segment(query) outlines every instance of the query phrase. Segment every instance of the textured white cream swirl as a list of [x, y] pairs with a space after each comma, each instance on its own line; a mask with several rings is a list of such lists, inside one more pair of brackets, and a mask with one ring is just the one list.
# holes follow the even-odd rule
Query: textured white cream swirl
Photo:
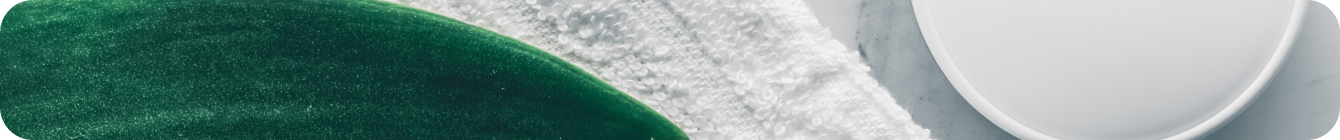
[[826, 139], [930, 139], [928, 130], [916, 125], [910, 117], [868, 73], [869, 69], [860, 59], [858, 53], [833, 40], [801, 0], [484, 0], [388, 0], [392, 2], [427, 10], [483, 27], [524, 41], [573, 63], [651, 107], [683, 129], [693, 139]]

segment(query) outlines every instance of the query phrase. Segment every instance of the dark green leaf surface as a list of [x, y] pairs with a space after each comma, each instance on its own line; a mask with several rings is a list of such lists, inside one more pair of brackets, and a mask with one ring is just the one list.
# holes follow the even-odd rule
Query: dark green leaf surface
[[649, 108], [580, 69], [556, 57], [514, 39], [443, 16], [390, 3], [368, 0], [302, 1], [234, 1], [216, 0], [172, 1], [90, 0], [29, 0], [14, 7], [0, 25], [0, 113], [8, 127], [21, 137], [32, 139], [652, 139], [686, 139], [684, 132]]

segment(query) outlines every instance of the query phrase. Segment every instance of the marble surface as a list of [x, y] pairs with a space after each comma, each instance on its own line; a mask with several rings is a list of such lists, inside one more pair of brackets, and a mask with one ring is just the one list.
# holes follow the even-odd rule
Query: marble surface
[[[913, 17], [910, 2], [906, 0], [862, 0], [854, 36], [864, 60], [873, 68], [871, 74], [887, 89], [900, 105], [910, 112], [915, 122], [931, 131], [934, 138], [947, 140], [970, 139], [1016, 139], [978, 114], [949, 83], [929, 52]], [[1213, 139], [1309, 139], [1318, 137], [1326, 133], [1336, 121], [1338, 114], [1337, 101], [1340, 97], [1340, 40], [1340, 32], [1337, 28], [1336, 18], [1326, 6], [1313, 2], [1309, 7], [1308, 13], [1291, 55], [1281, 68], [1280, 72], [1255, 103], [1242, 112], [1237, 118], [1206, 138]]]
[[933, 137], [946, 140], [970, 140], [1017, 139], [990, 122], [978, 112], [955, 90], [934, 60], [923, 38], [913, 14], [910, 1], [906, 0], [867, 0], [862, 2], [857, 24], [856, 41], [863, 58], [872, 69], [870, 74], [876, 78], [882, 86], [888, 90], [899, 105], [911, 112], [914, 121], [925, 128], [930, 129]]
[[1335, 123], [1340, 113], [1340, 26], [1337, 26], [1337, 20], [1330, 9], [1320, 3], [1312, 2], [1308, 8], [1308, 13], [1295, 42], [1293, 50], [1270, 85], [1265, 89], [1257, 100], [1235, 119], [1204, 139], [1243, 140], [1274, 139], [1311, 139], [1324, 135]]

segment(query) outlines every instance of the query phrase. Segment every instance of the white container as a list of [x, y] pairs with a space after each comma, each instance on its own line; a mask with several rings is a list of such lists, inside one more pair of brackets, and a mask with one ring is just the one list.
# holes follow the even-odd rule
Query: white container
[[1253, 100], [1269, 81], [1288, 53], [1307, 4], [1307, 0], [1131, 0], [1109, 1], [1079, 0], [912, 0], [918, 23], [936, 60], [956, 89], [984, 116], [1011, 134], [1023, 139], [1079, 139], [1090, 140], [1113, 139], [1196, 139], [1208, 134], [1233, 118]]

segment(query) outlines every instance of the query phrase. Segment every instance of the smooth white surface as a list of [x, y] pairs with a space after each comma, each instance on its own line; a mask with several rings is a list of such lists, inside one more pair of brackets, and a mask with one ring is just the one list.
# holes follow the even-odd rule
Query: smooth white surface
[[740, 1], [682, 0], [611, 1], [606, 0], [390, 0], [398, 3], [431, 11], [507, 35], [531, 44], [578, 66], [651, 107], [683, 129], [691, 139], [763, 139], [767, 140], [888, 139], [929, 139], [929, 131], [915, 124], [910, 117], [868, 73], [870, 69], [862, 62], [858, 53], [830, 37], [803, 0], [744, 0]]
[[1252, 100], [1270, 78], [1287, 52], [1306, 1], [1265, 1], [1243, 2], [1193, 1], [1094, 1], [1090, 2], [1041, 0], [1024, 2], [970, 1], [936, 1], [914, 0], [918, 21], [936, 59], [952, 82], [972, 105], [995, 123], [1011, 133], [1025, 139], [1191, 139], [1212, 131], [1233, 116]]
[[[931, 54], [914, 19], [911, 3], [907, 0], [869, 0], [863, 2], [857, 29], [862, 31], [858, 34], [863, 56], [872, 69], [871, 74], [891, 93], [901, 106], [907, 109], [918, 124], [930, 130], [936, 139], [955, 140], [961, 139], [980, 140], [1003, 140], [1018, 139], [985, 118], [958, 93], [946, 78]], [[1335, 125], [1340, 110], [1340, 70], [1340, 27], [1331, 9], [1314, 2], [1309, 4], [1307, 13], [1291, 52], [1275, 77], [1250, 106], [1229, 122], [1204, 139], [1213, 140], [1314, 139], [1323, 135]]]
[[877, 79], [881, 86], [887, 89], [900, 106], [908, 110], [916, 123], [925, 128], [930, 129], [934, 138], [945, 140], [1019, 140], [988, 120], [969, 104], [954, 88], [934, 59], [918, 26], [910, 0], [867, 0], [862, 2], [857, 25], [859, 31], [857, 37], [862, 56], [871, 69], [871, 75]]

